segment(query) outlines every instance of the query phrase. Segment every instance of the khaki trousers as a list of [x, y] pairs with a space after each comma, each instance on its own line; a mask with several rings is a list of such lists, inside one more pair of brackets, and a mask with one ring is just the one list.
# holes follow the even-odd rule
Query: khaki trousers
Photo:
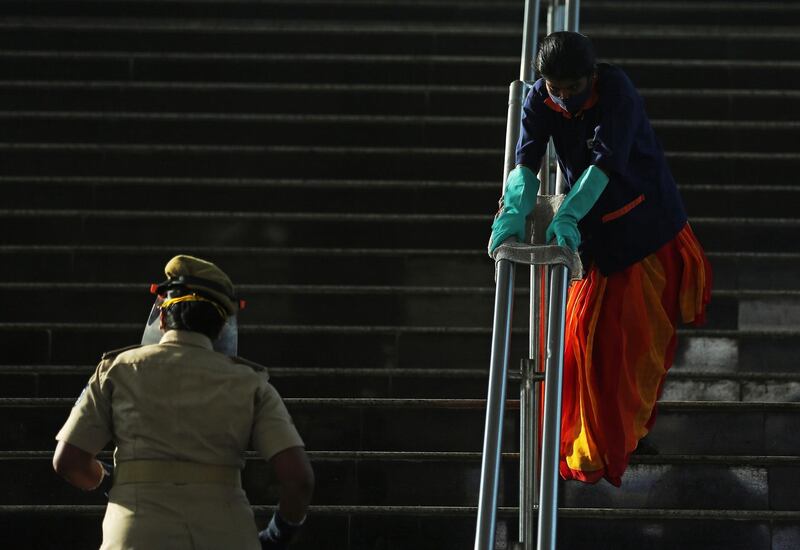
[[115, 485], [109, 495], [109, 502], [103, 523], [103, 550], [261, 550], [257, 537], [257, 528], [249, 502], [242, 488], [224, 484], [176, 483], [159, 482], [155, 483], [130, 483]]

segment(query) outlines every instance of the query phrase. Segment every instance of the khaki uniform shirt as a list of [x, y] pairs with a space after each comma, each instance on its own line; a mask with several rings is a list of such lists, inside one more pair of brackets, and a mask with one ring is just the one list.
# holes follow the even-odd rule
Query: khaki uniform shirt
[[[134, 460], [161, 460], [244, 467], [243, 452], [251, 445], [266, 460], [284, 449], [304, 445], [277, 391], [269, 384], [266, 370], [214, 352], [210, 340], [202, 334], [186, 331], [168, 331], [159, 343], [104, 356], [56, 438], [95, 455], [112, 439], [116, 446], [114, 457], [116, 463]], [[134, 483], [115, 486], [112, 490], [104, 524], [104, 549], [145, 548], [258, 548], [255, 525], [247, 499], [240, 488], [207, 484]]]

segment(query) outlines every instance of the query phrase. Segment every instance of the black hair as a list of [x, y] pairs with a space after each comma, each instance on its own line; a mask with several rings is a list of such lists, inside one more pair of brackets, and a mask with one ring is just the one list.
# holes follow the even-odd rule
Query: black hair
[[209, 302], [194, 301], [175, 303], [164, 310], [164, 322], [167, 330], [187, 330], [201, 333], [209, 337], [212, 341], [217, 339], [226, 321], [215, 306]]
[[596, 66], [596, 59], [593, 46], [589, 38], [582, 34], [575, 32], [562, 31], [552, 33], [543, 39], [536, 57], [536, 69], [538, 74], [548, 80], [564, 80], [577, 79], [591, 74]]

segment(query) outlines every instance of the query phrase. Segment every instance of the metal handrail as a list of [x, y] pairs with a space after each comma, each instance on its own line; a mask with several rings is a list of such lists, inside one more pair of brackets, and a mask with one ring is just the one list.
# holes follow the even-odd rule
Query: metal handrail
[[[496, 249], [497, 277], [489, 385], [487, 401], [475, 550], [490, 550], [494, 548], [495, 526], [502, 438], [513, 304], [514, 262], [548, 267], [551, 281], [546, 353], [544, 409], [544, 429], [542, 439], [542, 478], [539, 491], [541, 495], [539, 509], [538, 548], [554, 550], [557, 506], [557, 484], [560, 430], [561, 389], [563, 366], [565, 311], [567, 287], [570, 279], [570, 267], [575, 270], [580, 261], [576, 253], [564, 247], [535, 245], [504, 244]], [[527, 538], [521, 537], [523, 545], [532, 545], [532, 521], [533, 507], [528, 508], [520, 504], [520, 535], [531, 535]], [[537, 375], [523, 372], [523, 383], [532, 385]], [[532, 451], [529, 447], [520, 449], [520, 468], [527, 462], [522, 453]], [[520, 398], [521, 414], [525, 414], [525, 400]], [[530, 524], [531, 532], [523, 532], [522, 527]], [[533, 437], [534, 449], [538, 437]], [[530, 417], [534, 411], [528, 409]]]
[[[563, 258], [557, 261], [542, 261], [545, 246], [522, 245], [530, 254], [528, 258], [519, 257], [520, 245], [501, 245], [496, 252], [496, 289], [492, 347], [475, 545], [475, 550], [490, 550], [494, 549], [500, 462], [513, 304], [514, 270], [513, 261], [531, 265], [530, 325], [530, 360], [523, 362], [520, 393], [520, 466], [519, 549], [532, 550], [534, 537], [533, 520], [534, 510], [538, 507], [537, 549], [555, 550], [557, 515], [557, 486], [560, 444], [561, 406], [566, 298], [570, 275], [578, 272], [574, 264]], [[540, 4], [539, 0], [526, 0], [520, 73], [520, 79], [510, 84], [503, 172], [503, 184], [515, 165], [516, 146], [519, 138], [524, 98], [534, 78], [533, 62], [538, 38]], [[548, 33], [564, 29], [578, 31], [580, 0], [566, 0], [565, 6], [559, 6], [559, 0], [551, 0], [548, 9]], [[553, 179], [551, 175], [554, 153], [551, 143], [540, 175], [542, 195], [556, 195], [560, 190], [561, 176], [557, 167]], [[543, 423], [538, 418], [539, 394], [534, 383], [542, 379], [542, 369], [545, 377]], [[544, 245], [542, 231], [537, 236], [534, 230], [533, 243]], [[546, 349], [539, 349], [540, 334], [546, 334]], [[564, 257], [575, 254], [564, 248]], [[550, 201], [549, 206], [556, 206], [556, 201]]]
[[[496, 287], [492, 345], [481, 473], [476, 532], [474, 550], [493, 550], [495, 543], [495, 535], [501, 449], [510, 342], [514, 284], [514, 265], [510, 259], [499, 259], [496, 263]], [[520, 132], [522, 108], [526, 85], [530, 83], [534, 73], [533, 62], [538, 35], [540, 0], [526, 0], [525, 5], [522, 49], [519, 79], [509, 85], [507, 124], [502, 182], [504, 186], [510, 172], [515, 166], [516, 147]]]

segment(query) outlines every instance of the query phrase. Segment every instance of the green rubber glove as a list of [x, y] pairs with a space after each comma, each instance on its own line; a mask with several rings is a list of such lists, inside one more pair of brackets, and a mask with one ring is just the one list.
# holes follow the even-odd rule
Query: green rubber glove
[[515, 237], [520, 241], [524, 241], [525, 235], [525, 220], [535, 206], [540, 183], [535, 174], [527, 167], [519, 165], [509, 173], [503, 197], [503, 207], [496, 217], [492, 225], [492, 231], [489, 244], [489, 255], [508, 238]]
[[546, 243], [555, 238], [559, 246], [566, 246], [574, 251], [578, 249], [581, 239], [577, 224], [589, 211], [597, 201], [609, 181], [607, 175], [595, 165], [591, 165], [580, 176], [555, 215], [546, 232]]

